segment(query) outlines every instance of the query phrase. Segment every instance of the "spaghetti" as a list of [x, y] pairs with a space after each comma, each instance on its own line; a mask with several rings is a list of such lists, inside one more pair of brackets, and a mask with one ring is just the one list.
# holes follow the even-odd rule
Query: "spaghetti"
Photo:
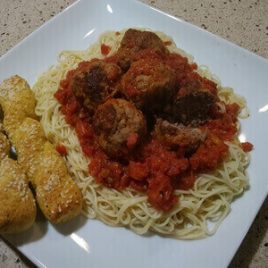
[[[60, 105], [53, 96], [58, 89], [60, 81], [66, 77], [68, 71], [77, 67], [79, 62], [96, 58], [102, 59], [106, 54], [111, 55], [119, 48], [124, 32], [107, 32], [101, 36], [98, 42], [84, 51], [64, 51], [60, 54], [58, 63], [40, 76], [33, 88], [37, 101], [36, 112], [40, 118], [47, 137], [55, 144], [61, 144], [67, 149], [66, 162], [70, 172], [73, 176], [81, 189], [85, 200], [83, 210], [84, 215], [89, 218], [96, 218], [112, 226], [124, 226], [128, 227], [138, 234], [144, 234], [150, 231], [183, 239], [194, 239], [214, 234], [220, 224], [230, 210], [230, 204], [235, 197], [241, 195], [248, 186], [248, 179], [245, 170], [249, 162], [249, 155], [242, 150], [238, 140], [226, 143], [229, 149], [229, 154], [218, 168], [208, 174], [200, 174], [191, 190], [176, 190], [174, 195], [179, 196], [179, 203], [174, 205], [171, 210], [165, 212], [155, 209], [148, 201], [146, 195], [129, 188], [119, 191], [97, 183], [93, 177], [88, 174], [88, 164], [91, 160], [83, 154], [75, 130], [69, 126], [60, 110]], [[206, 67], [200, 66], [197, 71], [202, 76], [214, 81], [218, 84], [218, 97], [227, 104], [236, 103], [247, 112], [244, 99], [234, 94], [233, 89], [221, 87], [219, 81], [212, 75]], [[164, 42], [169, 44], [169, 51], [178, 53], [187, 57], [189, 62], [193, 62], [192, 57], [176, 47], [170, 38], [162, 33], [157, 33]], [[103, 44], [109, 47], [109, 51], [103, 49]]]

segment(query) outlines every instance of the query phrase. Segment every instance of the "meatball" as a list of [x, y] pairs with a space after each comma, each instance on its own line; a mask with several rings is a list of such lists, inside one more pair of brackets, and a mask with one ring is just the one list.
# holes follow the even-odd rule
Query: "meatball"
[[172, 117], [171, 121], [181, 123], [185, 125], [198, 125], [205, 122], [210, 119], [210, 112], [213, 105], [214, 105], [216, 100], [215, 96], [208, 91], [202, 90], [192, 91], [188, 93], [178, 96], [175, 101], [172, 108]]
[[125, 98], [133, 102], [137, 107], [146, 111], [155, 112], [161, 111], [165, 104], [171, 101], [175, 94], [176, 90], [176, 79], [174, 71], [162, 62], [158, 60], [154, 59], [142, 59], [133, 63], [128, 71], [123, 76], [121, 80], [120, 89], [121, 93], [125, 96]]
[[167, 49], [166, 48], [163, 42], [155, 33], [148, 31], [144, 31], [133, 29], [128, 29], [125, 33], [123, 38], [121, 42], [120, 49], [125, 49], [125, 48], [134, 50], [136, 52], [140, 50], [145, 49], [152, 48], [159, 51], [160, 52], [165, 53]]
[[128, 154], [138, 146], [142, 141], [146, 134], [146, 122], [142, 112], [137, 109], [133, 104], [123, 99], [113, 99], [111, 98], [104, 103], [99, 105], [94, 116], [93, 127], [98, 143], [101, 147], [110, 157], [115, 158], [119, 158]]
[[95, 109], [99, 104], [104, 102], [110, 97], [114, 95], [116, 91], [116, 84], [121, 76], [121, 70], [119, 66], [113, 63], [109, 63], [99, 60], [95, 60], [88, 62], [84, 62], [80, 65], [75, 73], [71, 82], [71, 89], [76, 98], [83, 103], [84, 107], [89, 111], [93, 113]]
[[180, 147], [184, 149], [188, 153], [192, 153], [198, 148], [199, 144], [205, 140], [207, 135], [207, 132], [198, 128], [189, 127], [181, 124], [174, 124], [170, 123], [166, 120], [158, 119], [155, 125], [155, 128], [153, 133], [154, 137], [167, 147], [175, 149]]
[[155, 53], [159, 55], [164, 55], [168, 53], [168, 51], [163, 42], [155, 33], [147, 31], [143, 31], [132, 29], [128, 29], [125, 33], [117, 53], [118, 59], [118, 63], [123, 70], [125, 71], [129, 68], [132, 61], [138, 56], [139, 52], [145, 51], [149, 51]]

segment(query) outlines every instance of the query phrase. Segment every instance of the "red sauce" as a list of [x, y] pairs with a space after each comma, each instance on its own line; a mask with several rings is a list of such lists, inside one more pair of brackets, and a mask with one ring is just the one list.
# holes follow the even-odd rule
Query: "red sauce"
[[111, 50], [111, 47], [107, 45], [103, 44], [101, 46], [101, 51], [102, 55], [107, 56]]
[[203, 144], [200, 145], [200, 146], [195, 153], [191, 156], [190, 161], [192, 170], [196, 172], [197, 171], [201, 172], [206, 171], [214, 170], [219, 164], [221, 162], [228, 152], [228, 147], [224, 142], [222, 139], [215, 135], [212, 134], [208, 136], [208, 137]]
[[244, 152], [248, 152], [252, 151], [253, 147], [253, 144], [252, 144], [248, 142], [245, 142], [241, 143], [241, 146]]
[[62, 155], [65, 156], [66, 156], [68, 152], [67, 151], [66, 147], [64, 145], [60, 144], [59, 143], [56, 147], [57, 152]]
[[[207, 129], [208, 133], [208, 137], [190, 157], [187, 158], [183, 148], [177, 151], [173, 151], [151, 138], [144, 145], [135, 155], [129, 155], [122, 161], [110, 159], [101, 149], [95, 139], [92, 127], [88, 120], [88, 116], [81, 103], [76, 100], [70, 88], [70, 82], [76, 71], [71, 69], [68, 73], [65, 79], [61, 81], [59, 89], [54, 95], [61, 105], [61, 111], [65, 116], [66, 120], [76, 131], [83, 153], [91, 158], [89, 166], [89, 173], [95, 178], [97, 183], [120, 190], [129, 187], [148, 195], [148, 200], [155, 208], [165, 211], [169, 211], [179, 200], [174, 194], [175, 189], [181, 189], [186, 190], [193, 187], [196, 178], [199, 173], [214, 170], [221, 163], [228, 152], [228, 146], [223, 142], [233, 139], [237, 133], [236, 123], [239, 107], [237, 104], [225, 105], [226, 113], [219, 113], [216, 108], [211, 110], [213, 119], [199, 127]], [[214, 82], [202, 77], [195, 72], [198, 66], [194, 63], [189, 65], [187, 58], [177, 54], [171, 53], [164, 60], [175, 71], [178, 83], [183, 88], [185, 84], [194, 83], [208, 90], [213, 94], [217, 95], [217, 86]], [[129, 137], [127, 142], [130, 147], [135, 145], [138, 137], [134, 135]], [[107, 55], [111, 49], [103, 43], [101, 47], [102, 54]], [[241, 146], [245, 152], [252, 150], [252, 145], [244, 142]], [[78, 67], [80, 70], [87, 66], [88, 62], [81, 62]], [[154, 59], [158, 56], [149, 51], [147, 56]], [[104, 60], [113, 61], [114, 57], [109, 57]], [[60, 151], [64, 154], [64, 150], [60, 147]], [[143, 51], [140, 56], [145, 56]]]

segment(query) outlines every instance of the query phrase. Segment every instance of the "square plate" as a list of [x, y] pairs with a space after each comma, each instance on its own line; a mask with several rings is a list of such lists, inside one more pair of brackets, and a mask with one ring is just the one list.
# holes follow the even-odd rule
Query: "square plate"
[[254, 144], [251, 163], [248, 169], [250, 180], [250, 188], [243, 196], [232, 203], [232, 211], [223, 222], [215, 235], [201, 240], [187, 241], [165, 238], [156, 235], [148, 236], [139, 236], [124, 228], [115, 228], [109, 227], [96, 220], [86, 220], [82, 217], [59, 227], [55, 227], [41, 220], [37, 220], [36, 224], [28, 231], [20, 235], [6, 237], [8, 240], [39, 266], [44, 267], [128, 267], [226, 267], [231, 260], [234, 254], [248, 230], [268, 192], [268, 185], [267, 181], [268, 167], [266, 160], [266, 145], [265, 138], [268, 128], [268, 61], [258, 56], [192, 25], [148, 6], [132, 0], [127, 1], [113, 0], [82, 0], [77, 2], [33, 33], [0, 59], [0, 81], [12, 75], [17, 74], [27, 79], [31, 85], [35, 82], [38, 76], [50, 66], [56, 63], [58, 54], [61, 50], [79, 50], [84, 49], [97, 40], [100, 34], [108, 30], [119, 30], [130, 27], [142, 27], [162, 31], [171, 36], [178, 46], [194, 56], [197, 63], [207, 65], [221, 80], [223, 85], [233, 87], [237, 93], [246, 97], [251, 113], [250, 118], [242, 122], [242, 129], [246, 139]]

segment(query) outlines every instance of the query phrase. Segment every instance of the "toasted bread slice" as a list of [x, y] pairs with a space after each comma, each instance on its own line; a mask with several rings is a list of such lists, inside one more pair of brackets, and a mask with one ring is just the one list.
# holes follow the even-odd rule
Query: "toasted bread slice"
[[12, 141], [15, 130], [25, 117], [37, 118], [35, 110], [36, 101], [34, 95], [29, 86], [27, 82], [22, 78], [16, 75], [8, 79], [4, 80], [0, 87], [0, 104], [2, 108], [4, 115], [4, 125], [9, 137]]
[[41, 154], [40, 154], [35, 176], [36, 198], [41, 209], [45, 216], [53, 223], [58, 223], [66, 221], [74, 217], [80, 213], [82, 208], [82, 200], [83, 200], [81, 192], [70, 176], [63, 159], [62, 158], [51, 143], [45, 142], [44, 149]]
[[17, 163], [17, 162], [7, 157], [0, 163], [0, 229], [0, 233], [16, 233], [21, 232], [31, 227], [35, 220], [36, 216], [36, 206], [34, 198], [30, 189], [28, 186], [27, 181], [25, 174]]
[[69, 220], [79, 214], [82, 208], [82, 195], [78, 187], [69, 175], [67, 168], [62, 158], [51, 144], [46, 139], [42, 127], [38, 121], [27, 117], [22, 123], [15, 133], [14, 138], [14, 144], [16, 148], [18, 156], [18, 162], [27, 174], [36, 192], [36, 199], [41, 210], [47, 219], [53, 223], [57, 223]]
[[26, 173], [30, 181], [33, 184], [34, 188], [36, 184], [34, 180], [34, 175], [36, 168], [37, 170], [39, 156], [43, 149], [46, 140], [44, 132], [40, 124], [37, 120], [30, 118], [25, 118], [17, 128], [13, 136], [13, 143], [16, 149], [17, 153], [18, 162]]

